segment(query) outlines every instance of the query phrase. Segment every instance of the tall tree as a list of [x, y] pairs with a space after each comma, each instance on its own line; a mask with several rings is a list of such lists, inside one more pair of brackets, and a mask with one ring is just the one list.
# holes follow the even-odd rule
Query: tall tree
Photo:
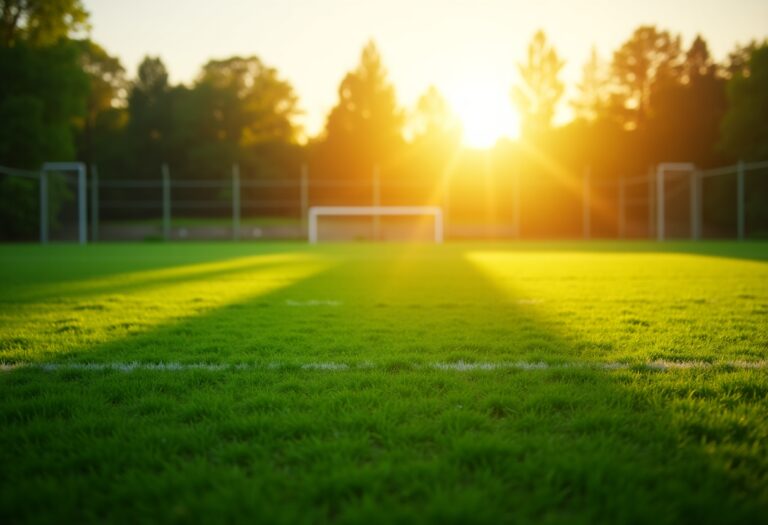
[[402, 132], [406, 117], [398, 106], [394, 87], [390, 83], [380, 54], [374, 42], [370, 41], [363, 48], [358, 66], [352, 71], [346, 74], [338, 89], [338, 103], [331, 111], [326, 122], [324, 142], [333, 149], [349, 158], [354, 155], [359, 164], [352, 169], [369, 171], [374, 164], [388, 162], [402, 143]]
[[565, 63], [559, 56], [553, 46], [548, 43], [545, 33], [539, 29], [534, 35], [528, 47], [526, 61], [518, 65], [518, 69], [522, 82], [519, 86], [514, 87], [512, 93], [513, 100], [521, 115], [523, 136], [537, 136], [549, 129], [558, 105], [564, 91], [564, 84], [558, 77]]
[[132, 84], [128, 100], [129, 125], [127, 130], [131, 147], [134, 170], [138, 176], [153, 178], [158, 176], [161, 164], [168, 161], [172, 108], [169, 94], [171, 90], [168, 81], [168, 74], [165, 66], [160, 58], [147, 56], [139, 66], [137, 78]]
[[286, 81], [280, 78], [276, 69], [265, 65], [257, 56], [250, 57], [234, 57], [224, 60], [209, 61], [204, 67], [197, 85], [208, 85], [216, 91], [231, 94], [238, 102], [238, 109], [243, 127], [237, 140], [244, 146], [269, 142], [295, 142], [299, 130], [294, 120], [299, 113], [298, 99], [291, 85]]
[[64, 39], [69, 33], [87, 26], [87, 15], [79, 0], [0, 0], [0, 98], [0, 161], [20, 167], [38, 167], [42, 161], [53, 158], [65, 159], [74, 157], [72, 121], [82, 113], [87, 92], [87, 81], [78, 64], [78, 48]]
[[671, 75], [657, 82], [651, 94], [647, 125], [652, 161], [656, 162], [668, 160], [694, 162], [700, 165], [711, 165], [722, 160], [718, 158], [715, 146], [718, 140], [720, 122], [726, 109], [725, 82], [709, 52], [707, 42], [698, 35], [684, 54], [681, 62]]
[[63, 41], [55, 45], [42, 48], [32, 48], [22, 43], [10, 48], [0, 48], [0, 123], [0, 161], [13, 166], [37, 168], [43, 161], [54, 159], [65, 160], [74, 158], [73, 121], [83, 114], [87, 95], [87, 79], [78, 62], [78, 49], [69, 42]]
[[[88, 89], [87, 79], [78, 62], [79, 51], [73, 43], [65, 38], [69, 33], [83, 27], [88, 18], [79, 1], [55, 0], [0, 0], [0, 104], [0, 164], [36, 169], [46, 160], [72, 160], [75, 156], [72, 121], [83, 114]], [[37, 187], [34, 181], [7, 176], [0, 183], [0, 236], [4, 238], [30, 238], [37, 229]], [[52, 228], [56, 227], [57, 209], [69, 194], [57, 178], [52, 178], [49, 184], [49, 210]]]
[[723, 121], [721, 147], [735, 158], [746, 160], [768, 160], [768, 40], [751, 52], [749, 60], [746, 65], [747, 75], [743, 72], [735, 74], [728, 82], [727, 91], [729, 106]]
[[760, 46], [756, 40], [752, 40], [746, 44], [738, 44], [728, 55], [725, 66], [725, 73], [729, 78], [739, 74], [746, 76], [749, 74], [749, 62], [753, 51], [755, 51]]
[[81, 120], [78, 139], [78, 157], [89, 166], [96, 161], [96, 153], [104, 148], [114, 149], [109, 143], [117, 140], [116, 133], [125, 123], [127, 117], [125, 112], [128, 84], [123, 67], [117, 57], [110, 56], [101, 46], [89, 40], [83, 40], [76, 43], [80, 46], [80, 62], [82, 69], [88, 76], [89, 86], [85, 112]]
[[707, 42], [701, 35], [697, 35], [689, 48], [686, 52], [684, 61], [682, 65], [682, 80], [686, 83], [694, 83], [701, 79], [714, 76], [717, 72], [717, 67], [710, 53]]
[[620, 96], [623, 124], [630, 129], [641, 128], [649, 118], [652, 92], [661, 83], [676, 75], [680, 66], [681, 56], [680, 37], [657, 29], [653, 26], [642, 26], [635, 30], [631, 37], [613, 54], [612, 71], [619, 98]]
[[238, 161], [247, 173], [257, 170], [262, 174], [280, 171], [275, 165], [286, 151], [293, 149], [299, 132], [295, 119], [299, 112], [298, 99], [290, 83], [280, 78], [276, 69], [267, 66], [256, 56], [209, 61], [203, 68], [195, 84], [189, 90], [177, 90], [173, 117], [174, 143], [178, 156], [187, 158], [185, 164], [190, 173], [227, 173], [232, 163]]
[[[412, 136], [406, 163], [409, 169], [409, 177], [414, 179], [419, 178], [426, 183], [425, 188], [430, 188], [430, 183], [438, 180], [439, 174], [444, 172], [455, 157], [455, 153], [458, 149], [461, 141], [462, 129], [458, 117], [454, 114], [445, 98], [436, 87], [430, 86], [425, 93], [421, 95], [411, 116], [410, 130]], [[414, 187], [409, 189], [412, 195], [417, 195], [418, 188]], [[434, 198], [434, 195], [421, 195], [422, 199]], [[409, 197], [406, 195], [400, 195], [401, 200]]]
[[461, 126], [457, 117], [452, 111], [448, 103], [440, 91], [434, 86], [430, 86], [425, 93], [421, 95], [417, 102], [415, 110], [412, 115], [412, 129], [414, 142], [426, 141], [431, 142], [456, 141], [461, 135]]
[[20, 41], [24, 41], [32, 45], [45, 45], [52, 44], [71, 33], [88, 29], [88, 13], [83, 6], [81, 0], [0, 0], [0, 46], [8, 47]]
[[[721, 148], [733, 158], [748, 161], [759, 161], [768, 160], [768, 39], [753, 48], [741, 72], [735, 74], [728, 80], [727, 91], [729, 106], [722, 124]], [[754, 232], [762, 226], [764, 232], [768, 221], [768, 177], [750, 177], [749, 186], [751, 190], [747, 192], [746, 212]]]
[[576, 117], [590, 122], [598, 119], [604, 112], [608, 103], [610, 94], [608, 90], [608, 79], [605, 65], [601, 60], [596, 47], [592, 46], [589, 60], [584, 64], [582, 71], [582, 80], [577, 84], [578, 94], [572, 104]]

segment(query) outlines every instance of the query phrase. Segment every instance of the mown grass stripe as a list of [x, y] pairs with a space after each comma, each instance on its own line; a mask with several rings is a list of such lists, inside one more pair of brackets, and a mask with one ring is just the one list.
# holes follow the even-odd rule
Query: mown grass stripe
[[[313, 362], [305, 363], [275, 362], [263, 364], [253, 363], [242, 363], [226, 364], [222, 363], [134, 362], [80, 363], [43, 363], [0, 363], [0, 370], [9, 371], [25, 368], [49, 371], [70, 370], [98, 371], [111, 370], [130, 372], [135, 370], [164, 371], [170, 372], [196, 370], [215, 371], [238, 370], [274, 370], [297, 369], [315, 371], [343, 371], [392, 368], [392, 365], [385, 363], [378, 364], [369, 362], [357, 363], [331, 362]], [[518, 361], [512, 362], [467, 362], [397, 363], [396, 368], [401, 369], [421, 370], [429, 369], [460, 372], [501, 370], [512, 369], [527, 371], [569, 369], [613, 370], [634, 369], [642, 369], [663, 371], [718, 368], [725, 369], [768, 369], [768, 361], [730, 361], [720, 362], [655, 360], [647, 363], [593, 362], [581, 362], [555, 363]]]

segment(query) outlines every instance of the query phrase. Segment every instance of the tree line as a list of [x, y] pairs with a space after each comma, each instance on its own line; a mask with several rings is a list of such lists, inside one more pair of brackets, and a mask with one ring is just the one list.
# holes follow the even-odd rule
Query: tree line
[[[768, 41], [740, 44], [721, 62], [714, 60], [702, 35], [686, 46], [678, 34], [652, 26], [639, 26], [609, 57], [601, 57], [595, 48], [586, 64], [572, 105], [574, 120], [558, 127], [552, 122], [566, 90], [560, 75], [565, 62], [542, 30], [535, 33], [518, 68], [520, 83], [510, 87], [510, 99], [523, 119], [521, 141], [502, 141], [489, 152], [460, 152], [461, 126], [439, 89], [431, 86], [410, 110], [400, 104], [376, 43], [370, 42], [363, 47], [358, 65], [340, 80], [337, 102], [327, 116], [323, 132], [304, 143], [297, 119], [302, 110], [297, 93], [278, 71], [255, 55], [207, 61], [191, 84], [172, 85], [161, 57], [146, 57], [131, 78], [119, 60], [87, 37], [89, 17], [80, 0], [0, 0], [0, 164], [34, 169], [47, 160], [76, 160], [98, 166], [103, 178], [158, 180], [162, 163], [169, 163], [173, 173], [188, 179], [225, 179], [236, 162], [245, 177], [274, 179], [297, 178], [301, 164], [308, 164], [311, 178], [369, 181], [375, 165], [384, 180], [422, 182], [424, 189], [391, 190], [390, 201], [426, 200], [447, 178], [463, 199], [453, 199], [455, 213], [471, 216], [488, 211], [482, 172], [491, 171], [501, 221], [511, 173], [525, 173], [529, 224], [550, 228], [552, 209], [568, 224], [574, 183], [588, 166], [596, 182], [643, 173], [653, 164], [664, 161], [685, 161], [708, 167], [736, 161], [768, 159]], [[367, 200], [371, 190], [353, 186], [315, 190], [312, 198], [334, 204]], [[1, 198], [17, 210], [35, 205], [23, 182], [4, 179]], [[754, 213], [760, 214], [763, 201], [751, 204]], [[535, 189], [550, 181], [549, 191]]]

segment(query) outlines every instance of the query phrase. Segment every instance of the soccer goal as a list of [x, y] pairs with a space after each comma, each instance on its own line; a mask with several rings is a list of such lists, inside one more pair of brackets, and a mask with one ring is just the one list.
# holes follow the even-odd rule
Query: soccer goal
[[[664, 241], [669, 235], [667, 222], [670, 214], [667, 208], [668, 201], [674, 198], [688, 190], [688, 228], [691, 240], [697, 240], [701, 238], [702, 226], [701, 195], [701, 176], [695, 165], [690, 163], [662, 163], [657, 166], [656, 175], [656, 232], [658, 241]], [[670, 191], [667, 185], [674, 182], [678, 183], [676, 187]], [[683, 210], [684, 206], [675, 206], [675, 210]]]
[[34, 229], [39, 227], [39, 242], [46, 243], [51, 239], [59, 241], [76, 239], [82, 244], [87, 243], [86, 178], [86, 171], [83, 163], [67, 162], [44, 163], [40, 170], [24, 170], [0, 166], [0, 189], [4, 211], [0, 216], [0, 224], [4, 231], [0, 235], [3, 239], [28, 240], [34, 238]]
[[318, 240], [318, 221], [320, 217], [361, 217], [370, 216], [376, 218], [384, 216], [433, 216], [434, 242], [439, 244], [443, 242], [443, 214], [441, 208], [434, 206], [317, 206], [309, 208], [308, 217], [308, 239], [311, 244], [316, 244]]
[[77, 239], [80, 244], [87, 244], [87, 192], [86, 169], [84, 164], [79, 162], [45, 162], [42, 167], [40, 174], [40, 241], [44, 243], [48, 242], [50, 221], [49, 174], [58, 174], [76, 185], [77, 219]]

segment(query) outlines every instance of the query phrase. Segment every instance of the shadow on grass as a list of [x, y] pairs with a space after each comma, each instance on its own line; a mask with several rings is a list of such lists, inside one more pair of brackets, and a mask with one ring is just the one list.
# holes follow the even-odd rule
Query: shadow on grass
[[67, 300], [79, 301], [86, 298], [101, 295], [113, 296], [130, 293], [145, 293], [151, 290], [156, 290], [175, 285], [190, 283], [209, 281], [235, 275], [256, 269], [267, 270], [295, 263], [301, 259], [299, 255], [287, 253], [276, 255], [266, 254], [234, 258], [210, 263], [186, 264], [181, 267], [169, 267], [157, 270], [150, 270], [120, 274], [61, 287], [50, 287], [34, 290], [27, 294], [20, 294], [19, 300], [24, 301], [54, 299], [58, 301]]
[[[164, 285], [219, 275], [232, 271], [242, 270], [245, 266], [259, 264], [261, 257], [266, 261], [285, 262], [299, 251], [295, 245], [257, 245], [235, 244], [138, 245], [100, 245], [84, 247], [60, 246], [44, 247], [36, 246], [4, 247], [0, 255], [0, 302], [22, 302], [43, 299], [72, 297], [139, 290], [150, 284]], [[53, 259], [60, 264], [50, 264]]]
[[[72, 354], [76, 362], [141, 361], [288, 363], [291, 367], [218, 370], [150, 371], [17, 370], [0, 376], [2, 392], [0, 450], [3, 465], [0, 515], [8, 520], [170, 521], [371, 522], [497, 523], [502, 522], [619, 522], [648, 523], [757, 521], [766, 509], [764, 459], [751, 466], [755, 434], [738, 419], [754, 420], [743, 404], [765, 399], [765, 386], [739, 374], [741, 403], [718, 399], [721, 377], [697, 398], [703, 405], [690, 404], [692, 389], [707, 386], [706, 376], [689, 372], [682, 384], [669, 374], [629, 370], [613, 372], [583, 369], [456, 371], [413, 367], [414, 363], [574, 358], [573, 343], [542, 324], [518, 297], [502, 292], [462, 256], [446, 257], [435, 250], [398, 260], [381, 251], [374, 257], [344, 259], [328, 269], [271, 292]], [[376, 363], [375, 369], [303, 370], [302, 362]]]

